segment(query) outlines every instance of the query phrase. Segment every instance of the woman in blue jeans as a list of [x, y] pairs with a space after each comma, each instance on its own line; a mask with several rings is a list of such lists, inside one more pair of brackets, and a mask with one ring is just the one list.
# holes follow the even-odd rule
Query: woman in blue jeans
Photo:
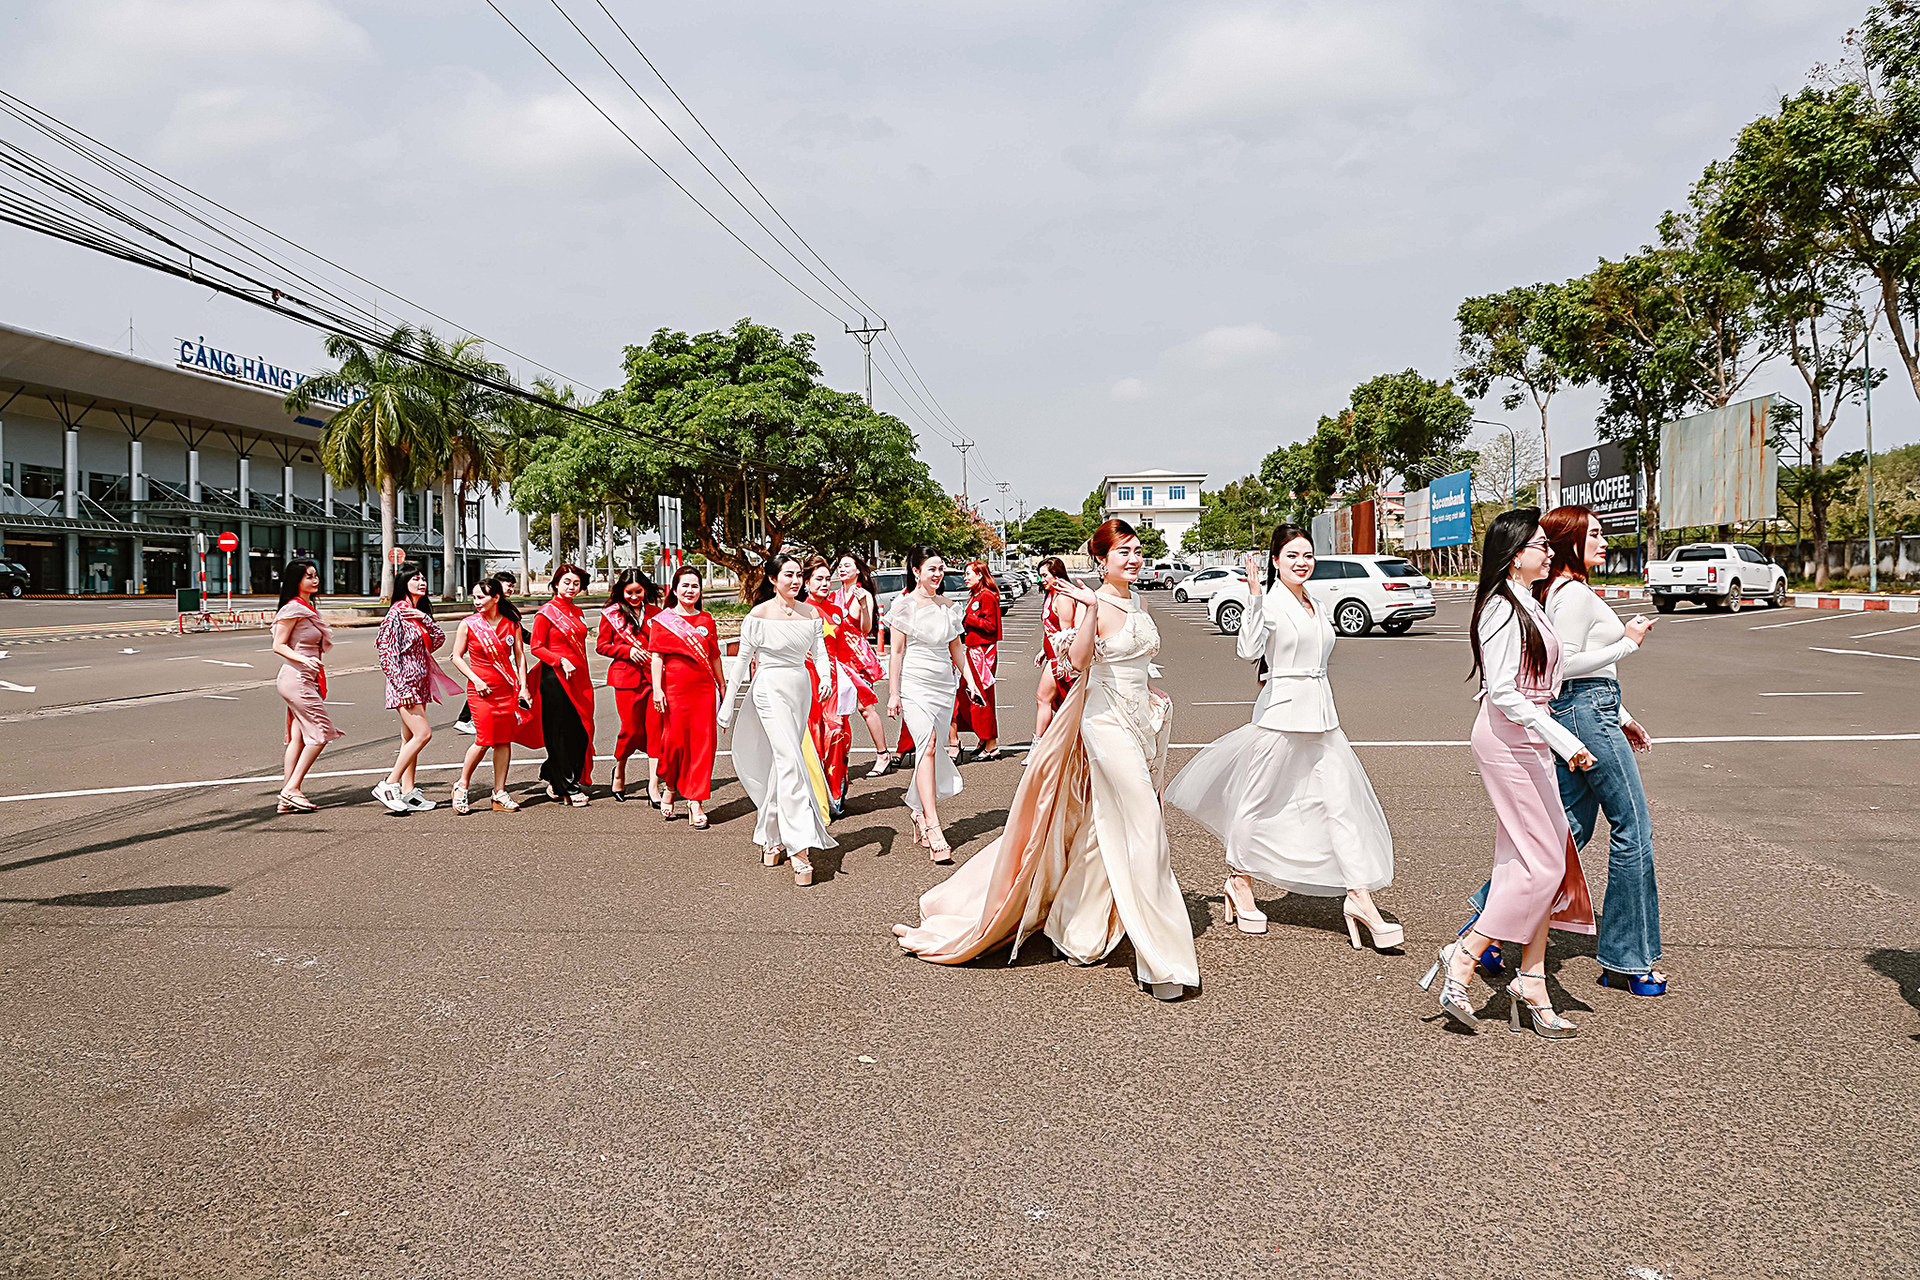
[[[1623, 987], [1640, 997], [1665, 994], [1668, 977], [1656, 968], [1662, 954], [1650, 815], [1634, 752], [1651, 750], [1651, 737], [1622, 705], [1615, 663], [1637, 650], [1656, 620], [1649, 614], [1622, 621], [1587, 583], [1587, 571], [1605, 563], [1606, 545], [1599, 518], [1585, 506], [1562, 506], [1549, 512], [1540, 523], [1553, 551], [1549, 576], [1543, 580], [1545, 611], [1562, 643], [1564, 680], [1560, 694], [1549, 706], [1555, 720], [1579, 738], [1598, 761], [1592, 769], [1574, 773], [1560, 761], [1556, 777], [1575, 845], [1584, 850], [1603, 812], [1610, 826], [1608, 879], [1596, 945], [1602, 985]], [[1476, 911], [1485, 903], [1485, 885], [1473, 898]], [[1487, 956], [1483, 962], [1495, 966], [1498, 957]]]

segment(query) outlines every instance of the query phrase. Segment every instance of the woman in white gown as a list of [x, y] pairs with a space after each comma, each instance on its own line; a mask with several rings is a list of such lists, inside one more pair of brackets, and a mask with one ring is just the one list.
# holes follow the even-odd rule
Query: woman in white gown
[[1398, 947], [1405, 941], [1401, 926], [1384, 922], [1370, 896], [1393, 881], [1393, 853], [1390, 829], [1362, 766], [1339, 726], [1326, 666], [1336, 638], [1326, 609], [1315, 606], [1305, 590], [1316, 563], [1310, 535], [1298, 526], [1281, 524], [1273, 533], [1263, 589], [1256, 556], [1245, 558], [1250, 597], [1236, 643], [1241, 659], [1262, 662], [1266, 678], [1249, 723], [1202, 748], [1167, 788], [1167, 801], [1187, 812], [1224, 842], [1229, 875], [1223, 888], [1226, 918], [1248, 934], [1266, 933], [1269, 921], [1255, 906], [1251, 882], [1256, 878], [1289, 891], [1322, 896], [1346, 895], [1343, 910], [1351, 945], [1360, 949], [1359, 926], [1364, 923], [1376, 948]]
[[796, 600], [802, 585], [802, 562], [782, 553], [769, 561], [762, 599], [742, 622], [738, 658], [718, 713], [722, 729], [731, 725], [737, 693], [751, 672], [750, 709], [732, 738], [735, 771], [758, 811], [754, 839], [763, 849], [763, 865], [773, 868], [790, 856], [796, 885], [812, 885], [814, 869], [807, 854], [837, 845], [827, 832], [828, 810], [826, 783], [808, 731], [813, 692], [808, 662], [827, 680], [833, 678], [820, 618], [811, 606]]
[[1089, 547], [1100, 561], [1105, 582], [1097, 592], [1071, 582], [1061, 587], [1084, 605], [1077, 630], [1060, 638], [1079, 678], [1038, 744], [1015, 792], [1004, 834], [943, 883], [920, 897], [922, 924], [893, 929], [904, 949], [934, 963], [961, 964], [1005, 943], [1013, 955], [1034, 932], [1041, 932], [1073, 963], [1090, 966], [1106, 957], [1125, 938], [1133, 944], [1137, 981], [1154, 997], [1171, 1001], [1200, 988], [1191, 921], [1173, 873], [1158, 792], [1171, 730], [1170, 702], [1147, 682], [1159, 642], [1157, 630], [1132, 593], [1143, 562], [1138, 538], [1124, 521], [1110, 519], [1095, 532]]
[[962, 792], [963, 784], [955, 764], [941, 748], [954, 715], [959, 686], [963, 678], [976, 697], [982, 697], [961, 642], [963, 626], [962, 611], [938, 594], [946, 568], [942, 556], [922, 546], [909, 551], [908, 562], [915, 586], [894, 601], [885, 620], [891, 634], [888, 715], [904, 720], [915, 749], [913, 768], [905, 793], [918, 844], [928, 848], [933, 863], [945, 865], [953, 861], [938, 812], [938, 803]]

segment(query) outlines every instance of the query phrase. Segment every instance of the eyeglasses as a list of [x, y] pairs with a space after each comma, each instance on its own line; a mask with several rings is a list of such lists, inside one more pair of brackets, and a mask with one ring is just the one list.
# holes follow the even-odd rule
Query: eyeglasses
[[1523, 547], [1547, 551], [1551, 549], [1551, 544], [1543, 538], [1526, 542]]

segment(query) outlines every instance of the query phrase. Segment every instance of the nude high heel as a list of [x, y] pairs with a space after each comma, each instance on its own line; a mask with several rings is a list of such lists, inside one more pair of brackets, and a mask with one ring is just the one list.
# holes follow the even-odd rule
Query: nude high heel
[[791, 863], [795, 885], [799, 887], [807, 887], [813, 884], [814, 868], [809, 859], [803, 853], [796, 853], [791, 856]]
[[1359, 925], [1365, 923], [1374, 949], [1381, 951], [1402, 947], [1405, 938], [1403, 926], [1383, 921], [1376, 922], [1355, 910], [1352, 900], [1348, 899], [1343, 904], [1343, 914], [1351, 946], [1355, 950], [1363, 950], [1359, 934]]
[[[1223, 884], [1223, 900], [1226, 923], [1236, 923], [1242, 934], [1261, 935], [1268, 932], [1269, 924], [1268, 917], [1254, 906], [1237, 902], [1234, 879], [1230, 876]], [[1252, 896], [1249, 892], [1249, 902]]]
[[1533, 1032], [1542, 1039], [1559, 1040], [1574, 1038], [1579, 1032], [1576, 1024], [1556, 1014], [1549, 1001], [1537, 1004], [1527, 999], [1522, 993], [1522, 980], [1535, 977], [1545, 984], [1545, 976], [1543, 971], [1535, 973], [1521, 972], [1506, 988], [1511, 1000], [1510, 1009], [1510, 1031], [1515, 1034], [1523, 1033], [1526, 1028], [1523, 1023], [1530, 1019]]
[[783, 845], [775, 844], [766, 847], [763, 853], [763, 867], [772, 868], [779, 866], [781, 862], [787, 858], [787, 851]]

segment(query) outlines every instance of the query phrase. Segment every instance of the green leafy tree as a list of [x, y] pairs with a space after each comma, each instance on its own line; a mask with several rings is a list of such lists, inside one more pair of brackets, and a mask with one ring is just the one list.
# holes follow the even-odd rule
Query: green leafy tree
[[1143, 526], [1137, 531], [1141, 544], [1143, 556], [1150, 560], [1165, 558], [1169, 553], [1169, 546], [1162, 530], [1154, 526]]
[[1095, 488], [1083, 501], [1080, 516], [1088, 536], [1104, 520], [1105, 490], [1104, 485]]
[[1020, 540], [1043, 554], [1056, 554], [1072, 550], [1085, 541], [1087, 535], [1079, 521], [1074, 517], [1056, 508], [1042, 507], [1036, 511], [1020, 526]]
[[352, 401], [330, 418], [320, 438], [321, 464], [338, 484], [364, 491], [375, 488], [379, 494], [382, 548], [381, 595], [391, 597], [394, 569], [392, 554], [397, 545], [397, 494], [400, 486], [411, 488], [434, 481], [441, 460], [449, 453], [443, 422], [425, 386], [421, 366], [406, 354], [416, 346], [416, 332], [404, 324], [389, 334], [385, 348], [363, 344], [345, 335], [330, 335], [323, 349], [337, 367], [317, 373], [284, 399], [290, 413], [308, 413], [317, 400]]
[[1460, 361], [1458, 376], [1463, 392], [1475, 401], [1485, 398], [1495, 385], [1507, 385], [1500, 402], [1509, 413], [1530, 399], [1537, 412], [1546, 470], [1542, 474], [1543, 492], [1553, 463], [1548, 414], [1549, 403], [1569, 380], [1556, 355], [1555, 334], [1563, 301], [1560, 285], [1540, 283], [1464, 300], [1457, 310]]
[[462, 599], [469, 586], [458, 581], [456, 536], [464, 526], [466, 498], [470, 486], [497, 489], [506, 476], [507, 430], [513, 397], [482, 382], [505, 383], [510, 379], [504, 367], [486, 358], [480, 339], [466, 336], [448, 344], [427, 330], [416, 333], [416, 347], [423, 362], [419, 371], [423, 389], [438, 419], [443, 453], [433, 462], [442, 495], [443, 599]]
[[1270, 538], [1273, 527], [1285, 520], [1298, 520], [1290, 513], [1283, 515], [1276, 505], [1275, 496], [1258, 475], [1248, 475], [1228, 483], [1219, 490], [1201, 493], [1202, 512], [1198, 521], [1184, 533], [1181, 545], [1185, 552], [1248, 550], [1265, 546]]
[[1257, 478], [1270, 496], [1271, 506], [1287, 521], [1306, 524], [1316, 512], [1322, 510], [1339, 483], [1337, 462], [1340, 446], [1340, 423], [1335, 419], [1323, 417], [1310, 439], [1276, 448], [1264, 458]]

